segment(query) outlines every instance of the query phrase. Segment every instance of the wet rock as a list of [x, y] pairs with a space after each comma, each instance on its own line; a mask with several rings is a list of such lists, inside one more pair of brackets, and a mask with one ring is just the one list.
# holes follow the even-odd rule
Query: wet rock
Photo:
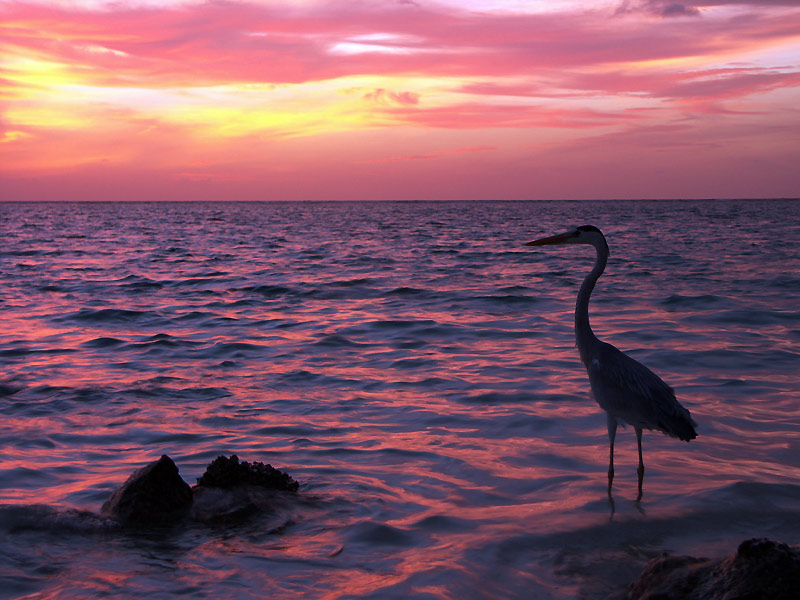
[[192, 504], [192, 491], [189, 485], [180, 477], [178, 468], [169, 456], [163, 455], [159, 459], [134, 472], [127, 481], [114, 491], [111, 496], [103, 505], [101, 513], [112, 517], [124, 525], [166, 525], [176, 523], [187, 515]]
[[212, 462], [193, 488], [194, 500], [191, 511], [191, 519], [208, 523], [223, 520], [240, 519], [259, 512], [274, 512], [279, 504], [281, 495], [286, 492], [295, 493], [299, 486], [288, 474], [268, 465], [258, 462], [240, 462], [236, 454], [228, 458], [221, 456]]
[[751, 539], [741, 543], [735, 555], [721, 560], [713, 560], [683, 556], [665, 555], [650, 561], [640, 576], [630, 587], [625, 598], [629, 600], [794, 600], [800, 597], [800, 549], [767, 539]]
[[228, 458], [220, 456], [209, 464], [204, 475], [197, 480], [197, 487], [231, 489], [238, 486], [249, 485], [274, 490], [296, 492], [299, 486], [288, 474], [277, 469], [268, 464], [266, 465], [260, 462], [241, 462], [235, 454]]

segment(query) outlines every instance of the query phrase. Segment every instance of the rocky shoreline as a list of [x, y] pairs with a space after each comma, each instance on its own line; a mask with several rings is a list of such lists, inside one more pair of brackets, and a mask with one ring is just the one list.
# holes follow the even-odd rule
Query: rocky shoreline
[[[194, 486], [190, 486], [181, 478], [178, 468], [169, 456], [162, 455], [159, 459], [134, 472], [111, 496], [103, 505], [101, 512], [103, 517], [124, 527], [173, 526], [181, 522], [216, 523], [245, 518], [253, 514], [274, 511], [278, 502], [288, 501], [298, 492], [299, 484], [287, 473], [259, 462], [242, 462], [235, 454], [229, 457], [221, 456], [212, 461]], [[743, 541], [733, 556], [717, 559], [665, 554], [650, 561], [636, 580], [609, 600], [795, 600], [800, 597], [800, 548], [763, 538]]]
[[800, 596], [800, 548], [761, 538], [743, 541], [733, 556], [720, 559], [712, 559], [666, 554], [651, 560], [645, 567], [638, 579], [630, 585], [624, 595], [615, 597], [621, 600], [797, 600]]

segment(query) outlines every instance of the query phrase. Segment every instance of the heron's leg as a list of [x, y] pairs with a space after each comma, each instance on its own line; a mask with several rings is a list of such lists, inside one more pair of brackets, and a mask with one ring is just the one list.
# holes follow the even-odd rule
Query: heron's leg
[[609, 456], [608, 479], [608, 493], [610, 497], [614, 473], [614, 444], [617, 425], [617, 419], [607, 412], [607, 422], [609, 441]]
[[642, 428], [638, 427], [635, 427], [635, 431], [637, 440], [638, 451], [639, 461], [637, 472], [638, 476], [638, 492], [637, 501], [641, 499], [643, 493], [642, 488], [643, 484], [644, 468], [643, 460], [642, 455]]

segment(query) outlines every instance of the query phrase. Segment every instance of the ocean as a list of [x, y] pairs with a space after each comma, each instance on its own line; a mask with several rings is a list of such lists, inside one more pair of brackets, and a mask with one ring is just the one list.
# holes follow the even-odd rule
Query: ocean
[[[664, 552], [711, 556], [731, 554], [746, 537], [766, 537], [796, 545], [800, 539], [800, 201], [705, 201], [245, 203], [1, 203], [0, 213], [0, 598], [80, 598], [537, 599], [606, 598], [634, 579], [648, 560]], [[605, 415], [594, 401], [573, 340], [575, 293], [594, 262], [594, 250], [585, 246], [530, 248], [523, 243], [587, 223], [605, 232], [612, 253], [589, 306], [594, 332], [660, 374], [698, 423], [698, 438], [688, 444], [655, 432], [644, 432], [644, 498], [636, 502], [636, 440], [631, 427], [617, 431], [613, 499], [606, 496], [608, 444]], [[232, 454], [287, 470], [300, 484], [298, 496], [271, 513], [213, 525], [183, 523], [171, 529], [118, 530], [90, 518], [129, 473], [166, 453], [191, 485], [215, 456]]]

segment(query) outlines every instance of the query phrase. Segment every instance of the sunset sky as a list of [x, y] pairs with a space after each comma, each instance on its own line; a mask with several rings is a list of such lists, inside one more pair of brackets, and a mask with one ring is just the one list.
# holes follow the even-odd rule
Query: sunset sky
[[524, 1], [520, 0], [90, 0], [0, 1], [0, 197], [13, 200], [142, 200], [448, 199], [800, 197], [800, 2], [793, 0], [707, 1], [697, 4], [655, 0]]

